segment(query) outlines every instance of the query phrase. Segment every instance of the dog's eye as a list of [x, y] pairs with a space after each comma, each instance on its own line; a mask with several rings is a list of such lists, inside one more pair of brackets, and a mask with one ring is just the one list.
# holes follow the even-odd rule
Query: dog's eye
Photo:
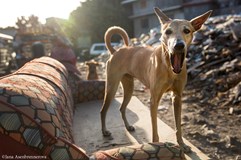
[[168, 35], [172, 34], [172, 31], [169, 29], [165, 31], [165, 34]]
[[189, 29], [185, 29], [182, 31], [186, 34], [189, 34], [190, 32], [190, 30]]

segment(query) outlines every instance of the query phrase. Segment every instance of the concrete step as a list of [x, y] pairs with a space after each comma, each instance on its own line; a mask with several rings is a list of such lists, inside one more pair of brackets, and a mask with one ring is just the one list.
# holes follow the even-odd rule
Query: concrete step
[[[129, 132], [126, 130], [119, 111], [120, 104], [122, 103], [122, 98], [115, 98], [112, 103], [107, 114], [106, 123], [107, 127], [112, 133], [112, 137], [103, 137], [101, 132], [100, 111], [103, 101], [92, 101], [78, 104], [75, 111], [73, 128], [75, 143], [82, 148], [89, 154], [99, 150], [105, 150], [107, 149], [136, 144], [141, 144], [151, 142], [152, 136], [150, 113], [149, 108], [143, 105], [141, 101], [137, 97], [133, 96], [127, 108], [126, 112], [129, 123], [135, 127], [135, 132]], [[161, 141], [176, 143], [175, 131], [158, 118], [158, 128], [160, 140]], [[198, 160], [208, 160], [208, 157], [189, 142], [184, 138], [186, 144], [190, 146], [193, 152], [187, 155], [185, 155], [187, 159]]]

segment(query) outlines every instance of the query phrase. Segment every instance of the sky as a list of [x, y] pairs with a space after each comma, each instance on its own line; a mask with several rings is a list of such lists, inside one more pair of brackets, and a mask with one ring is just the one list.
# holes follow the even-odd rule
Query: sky
[[23, 16], [28, 17], [32, 15], [39, 17], [40, 22], [45, 23], [45, 19], [49, 17], [56, 17], [61, 18], [68, 19], [70, 13], [78, 7], [83, 0], [1, 0], [0, 5], [1, 3], [0, 16], [0, 27], [3, 28], [9, 26], [15, 26], [15, 24], [17, 20], [17, 18]]

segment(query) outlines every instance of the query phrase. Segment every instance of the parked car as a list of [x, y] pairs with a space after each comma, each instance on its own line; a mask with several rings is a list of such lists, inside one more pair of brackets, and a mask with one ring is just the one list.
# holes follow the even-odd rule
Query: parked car
[[[105, 45], [105, 43], [96, 43], [92, 44], [92, 45], [90, 49], [90, 55], [99, 55], [107, 51], [107, 49]], [[113, 47], [118, 45], [118, 43], [111, 43], [111, 44]]]

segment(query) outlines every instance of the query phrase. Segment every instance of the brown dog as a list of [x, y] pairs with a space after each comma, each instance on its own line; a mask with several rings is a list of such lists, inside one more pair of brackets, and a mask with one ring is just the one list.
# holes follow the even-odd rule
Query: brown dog
[[[106, 71], [107, 71], [106, 88], [104, 102], [101, 111], [102, 132], [104, 136], [110, 136], [111, 134], [106, 128], [105, 122], [106, 114], [112, 99], [113, 99], [118, 88], [119, 82], [121, 82], [124, 90], [124, 98], [120, 109], [123, 120], [127, 130], [134, 131], [134, 127], [129, 124], [126, 118], [125, 111], [133, 92], [133, 77], [138, 79], [150, 89], [151, 97], [151, 106], [150, 106], [152, 126], [153, 142], [157, 142], [159, 141], [157, 125], [157, 114], [158, 104], [164, 92], [172, 91], [173, 95], [172, 101], [173, 101], [177, 141], [181, 148], [186, 152], [191, 152], [190, 148], [184, 144], [181, 131], [181, 99], [183, 90], [187, 80], [187, 73], [185, 57], [187, 53], [187, 49], [192, 41], [194, 32], [200, 29], [204, 22], [207, 20], [211, 13], [210, 11], [189, 21], [188, 20], [172, 19], [168, 18], [160, 9], [155, 8], [155, 12], [159, 19], [162, 26], [162, 30], [161, 45], [156, 48], [146, 47], [132, 47], [128, 46], [128, 35], [121, 27], [112, 27], [108, 29], [105, 35], [105, 42], [108, 49], [112, 55], [108, 61]], [[110, 41], [113, 34], [120, 34], [124, 41], [125, 46], [117, 50], [112, 47]]]
[[88, 70], [86, 79], [89, 80], [98, 80], [98, 76], [96, 67], [100, 65], [98, 62], [94, 61], [89, 61], [85, 63], [88, 67]]

